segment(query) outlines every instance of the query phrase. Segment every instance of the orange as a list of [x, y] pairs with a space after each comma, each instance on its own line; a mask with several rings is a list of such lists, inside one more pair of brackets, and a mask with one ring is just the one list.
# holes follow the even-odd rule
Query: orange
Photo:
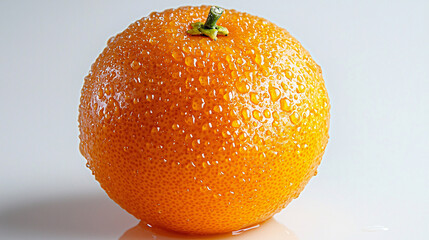
[[210, 7], [182, 7], [154, 13], [133, 23], [125, 30], [109, 40], [106, 47], [92, 66], [83, 86], [79, 110], [80, 150], [100, 185], [113, 200], [131, 214], [149, 224], [174, 231], [195, 234], [207, 234], [227, 232], [247, 227], [268, 219], [298, 197], [306, 184], [316, 173], [328, 140], [329, 116], [330, 104], [320, 68], [301, 44], [284, 29], [262, 18], [233, 10], [226, 10], [217, 23], [228, 30], [227, 37], [217, 33], [217, 42], [205, 36], [187, 34], [196, 27], [189, 24], [205, 20]]

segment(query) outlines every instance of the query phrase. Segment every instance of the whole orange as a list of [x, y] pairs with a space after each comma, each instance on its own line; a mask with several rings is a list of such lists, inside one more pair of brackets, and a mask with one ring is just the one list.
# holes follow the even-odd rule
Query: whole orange
[[273, 216], [298, 196], [311, 177], [315, 175], [328, 140], [329, 116], [330, 104], [320, 68], [298, 41], [285, 30], [262, 18], [233, 10], [226, 10], [217, 24], [229, 30], [228, 36], [218, 36], [217, 42], [205, 36], [195, 36], [187, 33], [191, 23], [205, 20], [210, 6], [182, 7], [154, 13], [133, 23], [125, 30], [109, 40], [107, 46], [94, 63], [84, 83], [79, 110], [80, 150], [100, 185], [114, 201], [134, 216], [152, 225], [180, 232], [196, 234], [206, 234], [226, 232], [256, 224]]

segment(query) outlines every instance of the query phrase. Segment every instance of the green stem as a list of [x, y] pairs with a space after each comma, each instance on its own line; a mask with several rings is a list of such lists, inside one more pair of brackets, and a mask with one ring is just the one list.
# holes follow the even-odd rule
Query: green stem
[[216, 24], [216, 23], [224, 12], [224, 9], [216, 6], [212, 6], [209, 12], [208, 16], [204, 25], [204, 28], [208, 29], [212, 29], [215, 28]]
[[191, 35], [205, 35], [209, 37], [214, 40], [217, 40], [217, 36], [218, 34], [226, 36], [230, 33], [229, 32], [227, 28], [221, 26], [217, 26], [216, 23], [223, 13], [224, 9], [216, 6], [212, 6], [209, 13], [205, 23], [200, 22], [192, 23], [191, 24], [192, 29], [188, 30], [187, 33]]

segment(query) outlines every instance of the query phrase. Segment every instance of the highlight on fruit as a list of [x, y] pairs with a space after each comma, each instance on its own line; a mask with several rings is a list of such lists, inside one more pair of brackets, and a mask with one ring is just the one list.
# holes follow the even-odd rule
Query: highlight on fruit
[[[109, 40], [105, 48], [92, 65], [82, 87], [79, 109], [79, 125], [80, 151], [87, 161], [87, 166], [111, 199], [135, 217], [152, 226], [187, 234], [211, 234], [224, 233], [252, 227], [272, 217], [299, 196], [310, 179], [317, 174], [329, 137], [330, 103], [320, 67], [298, 41], [283, 28], [267, 20], [244, 12], [208, 6], [187, 6], [153, 13], [137, 21]], [[218, 35], [229, 35], [215, 41]]]

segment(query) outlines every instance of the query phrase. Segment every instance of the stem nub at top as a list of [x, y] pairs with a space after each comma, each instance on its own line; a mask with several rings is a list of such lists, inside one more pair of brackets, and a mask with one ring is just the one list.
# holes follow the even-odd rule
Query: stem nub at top
[[193, 35], [205, 35], [216, 41], [217, 40], [217, 36], [218, 34], [226, 36], [230, 33], [229, 32], [227, 28], [221, 26], [217, 26], [216, 23], [223, 13], [224, 9], [220, 7], [214, 6], [212, 6], [209, 13], [205, 23], [200, 22], [192, 23], [191, 24], [192, 29], [188, 30], [187, 33]]

